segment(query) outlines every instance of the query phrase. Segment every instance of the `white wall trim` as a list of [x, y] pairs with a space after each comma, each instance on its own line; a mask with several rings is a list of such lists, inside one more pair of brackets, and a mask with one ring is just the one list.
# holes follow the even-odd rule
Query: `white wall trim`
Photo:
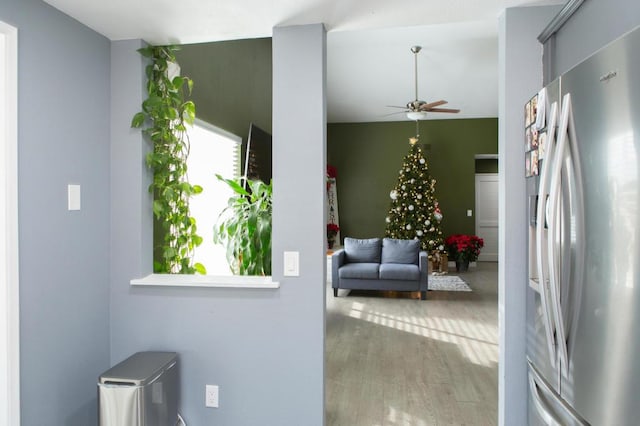
[[223, 276], [201, 275], [191, 274], [152, 274], [139, 279], [132, 279], [129, 283], [133, 286], [150, 286], [192, 288], [240, 288], [263, 289], [276, 289], [280, 287], [280, 283], [272, 280], [272, 276], [239, 276], [237, 275]]
[[17, 127], [17, 51], [18, 29], [0, 21], [0, 129], [5, 129], [0, 134], [0, 163], [4, 169], [4, 173], [0, 173], [0, 198], [2, 205], [0, 212], [0, 239], [3, 243], [0, 249], [0, 334], [0, 424], [10, 426], [18, 426], [20, 422], [19, 349], [19, 276], [18, 245], [18, 173], [17, 152], [18, 148]]
[[475, 160], [497, 160], [499, 159], [499, 155], [497, 154], [476, 154], [474, 157]]

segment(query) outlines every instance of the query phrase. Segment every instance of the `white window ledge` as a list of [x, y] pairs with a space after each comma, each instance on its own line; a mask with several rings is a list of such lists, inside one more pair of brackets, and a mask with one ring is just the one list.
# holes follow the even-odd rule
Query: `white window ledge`
[[244, 288], [267, 289], [275, 289], [280, 287], [280, 283], [272, 281], [272, 277], [268, 276], [222, 276], [200, 275], [162, 274], [151, 274], [147, 276], [139, 279], [133, 279], [129, 282], [133, 286], [149, 286], [172, 287], [197, 287], [201, 288], [205, 287], [220, 288]]

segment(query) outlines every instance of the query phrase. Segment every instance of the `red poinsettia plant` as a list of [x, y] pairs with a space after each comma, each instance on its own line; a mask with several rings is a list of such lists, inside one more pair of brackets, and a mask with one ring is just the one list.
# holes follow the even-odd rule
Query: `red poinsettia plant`
[[450, 258], [460, 262], [469, 262], [477, 260], [480, 253], [480, 249], [484, 246], [484, 242], [482, 238], [472, 235], [456, 234], [448, 236], [445, 240], [445, 244]]
[[332, 184], [335, 183], [335, 180], [337, 176], [337, 170], [334, 166], [327, 164], [327, 171], [326, 176], [327, 174], [326, 185], [327, 191], [329, 191]]
[[334, 180], [337, 176], [337, 168], [334, 166], [327, 164], [327, 178], [334, 178]]
[[339, 231], [340, 229], [338, 225], [333, 223], [328, 223], [327, 226], [327, 237], [330, 239], [335, 237]]

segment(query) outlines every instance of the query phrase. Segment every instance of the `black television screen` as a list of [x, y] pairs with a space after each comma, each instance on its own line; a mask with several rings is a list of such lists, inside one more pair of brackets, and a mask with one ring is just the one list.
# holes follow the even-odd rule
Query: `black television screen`
[[266, 183], [270, 182], [272, 178], [272, 135], [261, 129], [253, 123], [251, 123], [246, 147], [244, 155], [244, 172], [243, 174], [246, 178], [255, 180], [258, 179]]

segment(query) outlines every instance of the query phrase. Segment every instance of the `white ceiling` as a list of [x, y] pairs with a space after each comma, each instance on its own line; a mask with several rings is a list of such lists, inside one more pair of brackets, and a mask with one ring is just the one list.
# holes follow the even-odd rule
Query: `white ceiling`
[[261, 0], [44, 0], [50, 4], [112, 40], [143, 39], [152, 44], [191, 43], [261, 37], [271, 37], [273, 26], [324, 23], [328, 31], [327, 52], [328, 120], [332, 122], [405, 121], [404, 114], [385, 115], [397, 111], [385, 105], [403, 105], [414, 99], [413, 78], [413, 55], [409, 49], [414, 45], [422, 45], [423, 49], [418, 56], [419, 78], [419, 98], [428, 101], [446, 99], [450, 103], [445, 107], [460, 108], [461, 114], [430, 114], [430, 118], [472, 118], [497, 116], [498, 59], [497, 18], [503, 8], [528, 5], [561, 3], [561, 0]]
[[428, 118], [467, 118], [498, 117], [498, 58], [497, 21], [493, 20], [425, 26], [329, 33], [327, 42], [328, 86], [328, 122], [392, 121], [407, 120], [401, 109], [388, 107], [388, 105], [403, 106], [415, 98], [414, 67], [414, 54], [410, 51], [412, 45], [419, 45], [423, 48], [418, 54], [418, 98], [427, 101], [446, 99], [450, 104], [441, 106], [461, 109], [460, 114], [438, 113], [429, 114]]

